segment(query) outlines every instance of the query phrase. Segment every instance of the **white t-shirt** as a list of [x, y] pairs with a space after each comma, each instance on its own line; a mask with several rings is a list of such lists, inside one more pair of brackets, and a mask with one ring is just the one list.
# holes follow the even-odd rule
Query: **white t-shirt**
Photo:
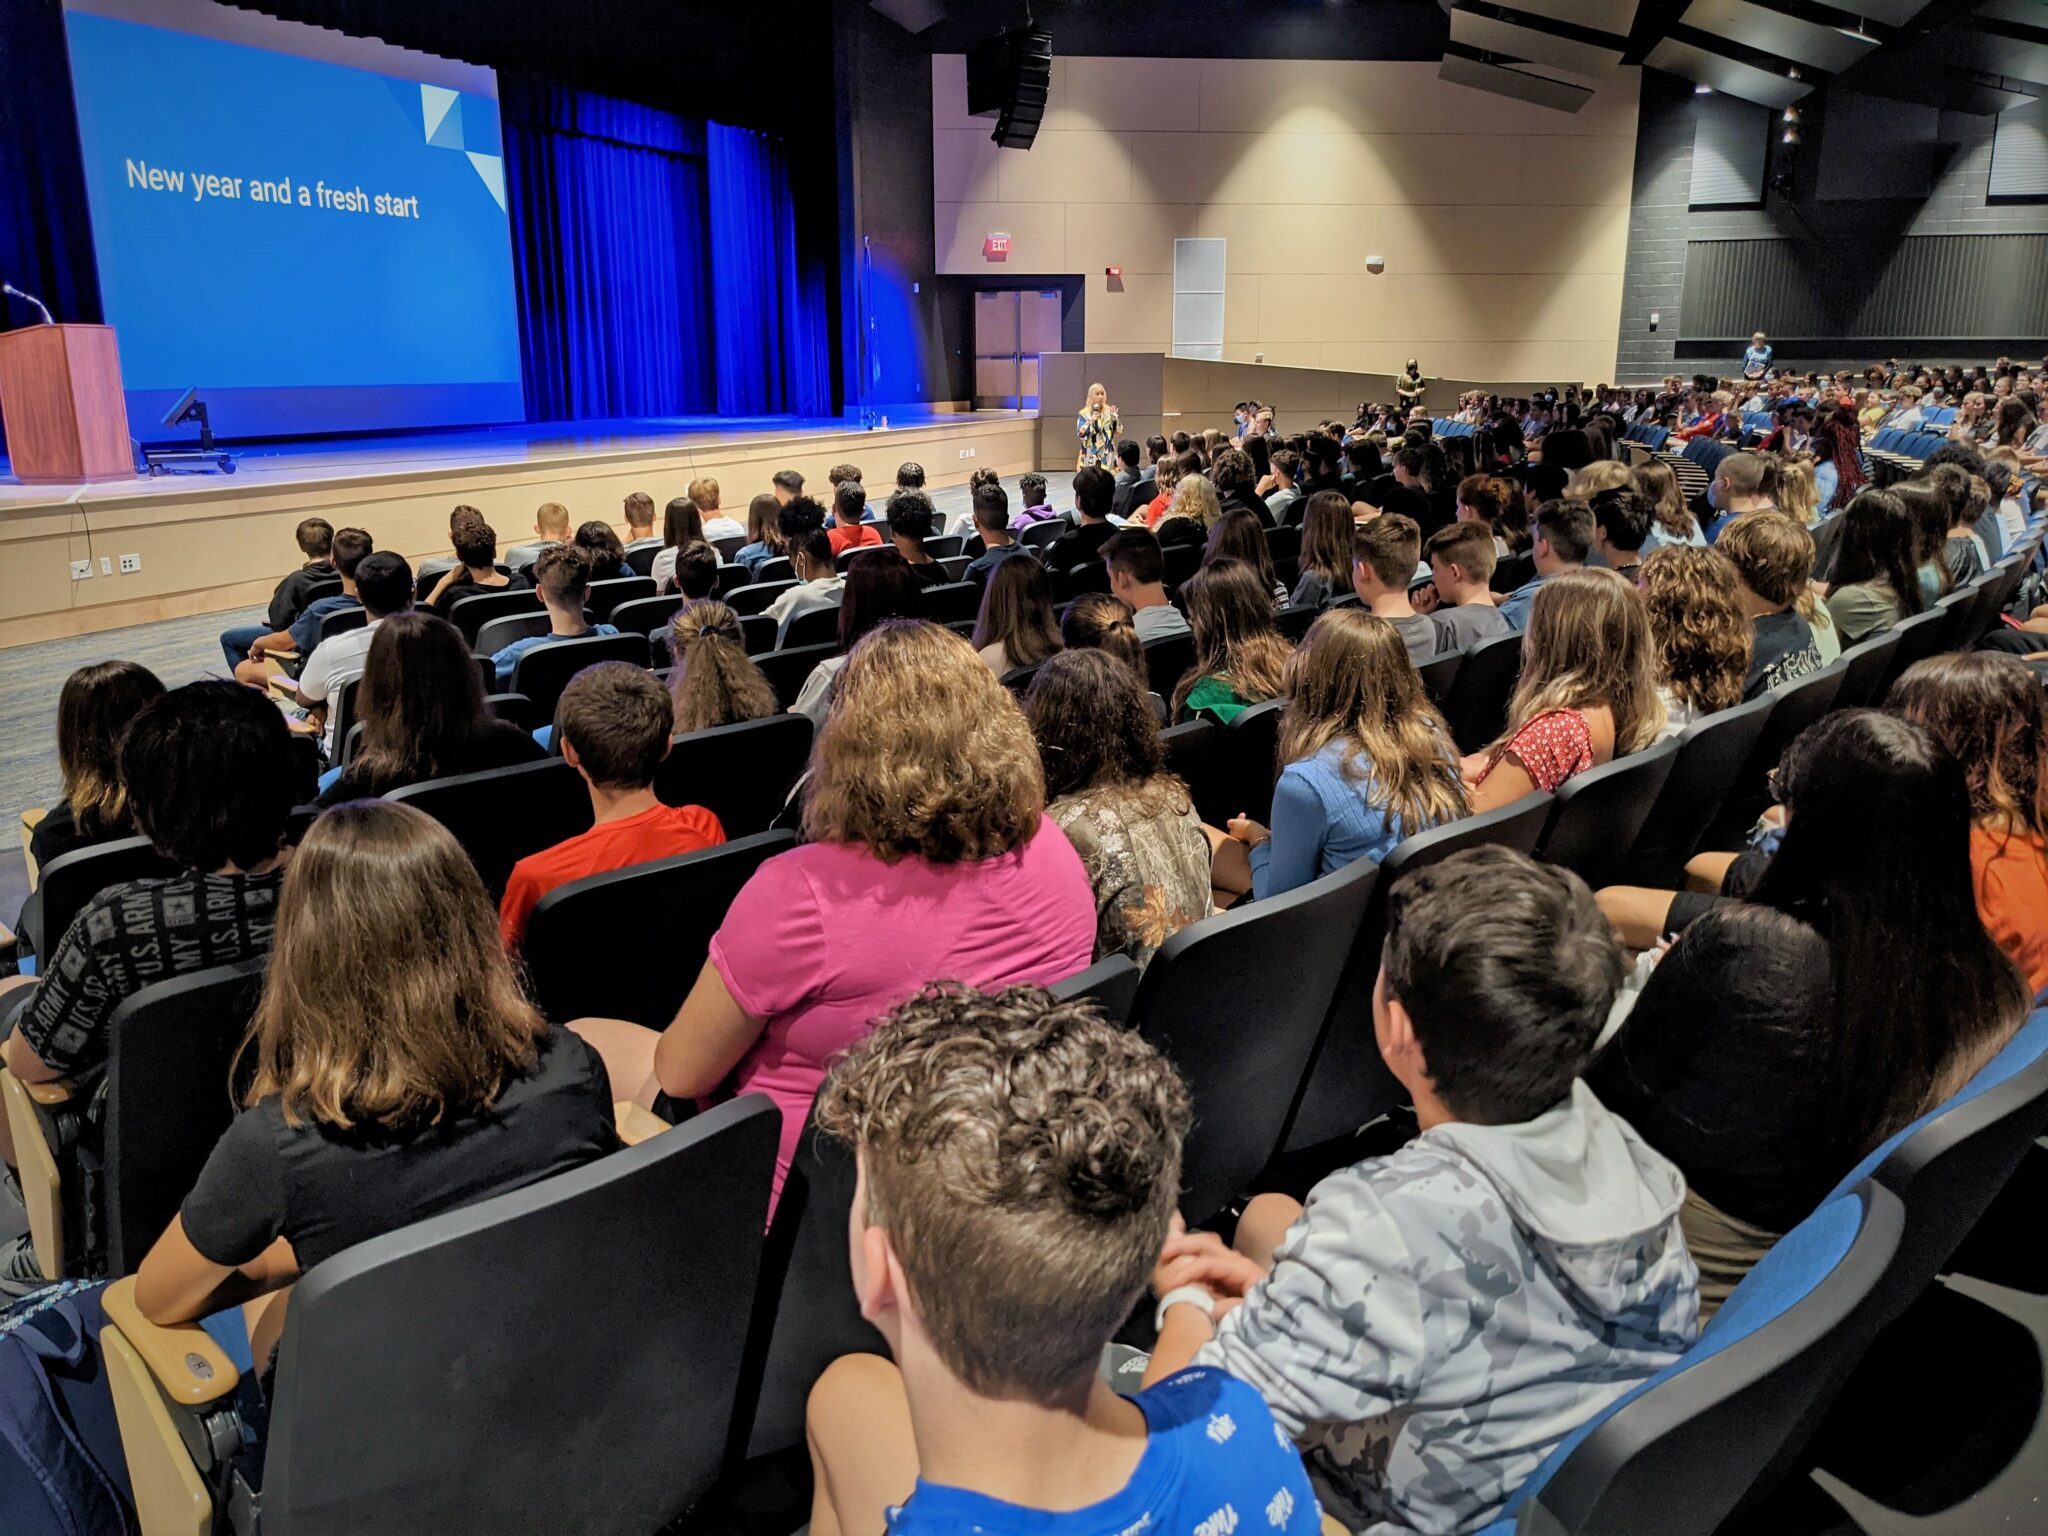
[[[306, 661], [298, 680], [298, 693], [309, 702], [326, 702], [339, 684], [361, 676], [365, 668], [367, 653], [375, 633], [383, 621], [379, 618], [361, 628], [344, 632], [322, 641]], [[335, 717], [330, 710], [326, 741], [331, 760], [337, 745], [334, 736]]]
[[719, 515], [703, 521], [704, 536], [707, 541], [723, 538], [737, 537], [744, 538], [747, 532], [739, 522], [728, 516]]

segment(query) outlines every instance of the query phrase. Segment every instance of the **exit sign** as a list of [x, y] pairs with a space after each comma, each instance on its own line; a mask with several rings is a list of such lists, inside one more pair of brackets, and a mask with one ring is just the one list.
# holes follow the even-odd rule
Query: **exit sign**
[[985, 258], [992, 261], [1005, 261], [1011, 249], [1011, 236], [1006, 233], [990, 233], [985, 239], [983, 249]]

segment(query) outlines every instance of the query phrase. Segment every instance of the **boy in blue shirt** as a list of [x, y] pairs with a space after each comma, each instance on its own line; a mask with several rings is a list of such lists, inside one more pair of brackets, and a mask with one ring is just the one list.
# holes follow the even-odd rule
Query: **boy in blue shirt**
[[534, 565], [534, 580], [552, 625], [549, 634], [519, 639], [495, 651], [492, 657], [497, 685], [501, 691], [511, 687], [519, 659], [533, 649], [559, 640], [615, 635], [620, 632], [608, 623], [587, 624], [584, 606], [587, 596], [590, 565], [588, 556], [574, 544], [557, 544], [543, 550]]
[[886, 1337], [895, 1362], [857, 1354], [834, 1363], [811, 1393], [807, 1431], [816, 1474], [812, 1534], [977, 1532], [985, 1535], [1126, 1532], [1313, 1536], [1320, 1516], [1299, 1459], [1257, 1394], [1219, 1369], [1182, 1370], [1133, 1398], [1119, 1397], [1099, 1376], [1100, 1354], [1143, 1291], [1174, 1214], [1189, 1096], [1170, 1064], [1136, 1034], [1105, 1024], [1091, 1004], [1062, 1004], [1037, 987], [990, 994], [935, 984], [894, 1011], [834, 1070], [817, 1099], [817, 1124], [855, 1146], [860, 1167], [850, 1242], [851, 1272], [863, 1313]]

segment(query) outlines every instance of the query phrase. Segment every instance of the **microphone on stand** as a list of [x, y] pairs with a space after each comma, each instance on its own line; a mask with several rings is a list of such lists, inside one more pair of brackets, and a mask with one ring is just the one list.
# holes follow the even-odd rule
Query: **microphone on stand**
[[17, 288], [7, 281], [0, 279], [0, 293], [20, 299], [32, 305], [40, 312], [43, 324], [54, 324], [54, 319], [46, 305], [38, 298]]

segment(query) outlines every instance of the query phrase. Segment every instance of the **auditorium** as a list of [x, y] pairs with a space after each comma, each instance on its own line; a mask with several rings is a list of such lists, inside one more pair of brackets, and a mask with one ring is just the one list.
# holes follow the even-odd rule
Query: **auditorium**
[[10, 0], [0, 5], [0, 728], [0, 1175], [0, 1536], [1966, 1536], [2048, 1525], [2048, 1130], [2048, 4], [2025, 0]]

